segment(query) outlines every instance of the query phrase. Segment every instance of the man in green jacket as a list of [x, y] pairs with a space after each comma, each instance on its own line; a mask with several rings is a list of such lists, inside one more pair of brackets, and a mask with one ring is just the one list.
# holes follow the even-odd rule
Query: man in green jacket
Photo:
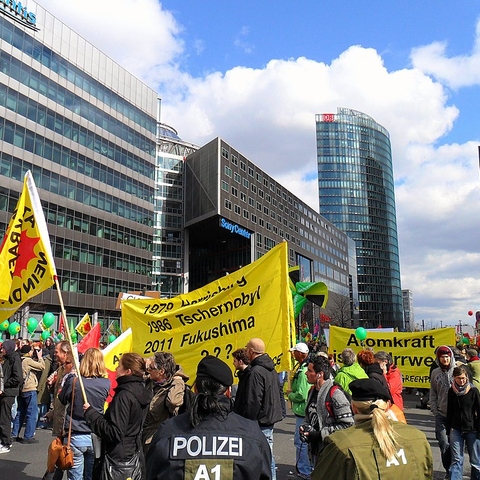
[[334, 378], [334, 382], [342, 387], [344, 391], [351, 395], [349, 384], [356, 379], [369, 378], [365, 371], [356, 361], [356, 356], [354, 351], [349, 348], [345, 348], [341, 354], [341, 359], [343, 366], [339, 369]]
[[301, 441], [299, 433], [300, 425], [304, 422], [306, 402], [310, 388], [306, 375], [308, 364], [309, 351], [308, 347], [305, 343], [301, 342], [295, 345], [290, 351], [295, 359], [296, 364], [292, 372], [290, 386], [289, 390], [287, 390], [288, 400], [290, 401], [292, 410], [296, 418], [296, 425], [294, 437], [294, 444], [296, 448], [296, 465], [299, 478], [307, 480], [310, 476], [312, 469], [311, 463], [309, 459], [308, 448], [307, 444]]

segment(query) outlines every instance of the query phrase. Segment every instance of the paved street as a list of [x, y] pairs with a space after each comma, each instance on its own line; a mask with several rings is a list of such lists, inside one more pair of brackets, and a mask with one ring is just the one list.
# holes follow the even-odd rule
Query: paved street
[[[24, 445], [15, 443], [10, 453], [0, 455], [0, 479], [5, 480], [37, 480], [41, 479], [45, 470], [48, 445], [52, 438], [50, 431], [37, 430], [36, 437], [41, 443], [33, 445]], [[275, 452], [278, 469], [277, 480], [290, 480], [297, 478], [295, 474], [295, 451], [293, 445], [293, 434], [295, 421], [293, 416], [289, 415], [285, 420], [278, 424], [275, 430]], [[405, 395], [405, 412], [408, 422], [424, 431], [431, 444], [434, 457], [434, 480], [441, 480], [445, 476], [440, 461], [439, 449], [436, 445], [434, 434], [434, 426], [433, 417], [429, 411], [416, 409], [415, 405], [418, 401], [418, 397], [411, 395]], [[469, 464], [465, 468], [465, 472], [469, 472]]]

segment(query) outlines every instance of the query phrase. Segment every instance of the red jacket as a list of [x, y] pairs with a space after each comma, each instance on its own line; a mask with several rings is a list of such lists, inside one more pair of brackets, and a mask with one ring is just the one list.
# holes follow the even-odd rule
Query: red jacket
[[391, 365], [386, 375], [386, 377], [393, 400], [395, 405], [397, 405], [403, 412], [404, 408], [402, 394], [403, 385], [402, 378], [400, 371], [396, 365]]

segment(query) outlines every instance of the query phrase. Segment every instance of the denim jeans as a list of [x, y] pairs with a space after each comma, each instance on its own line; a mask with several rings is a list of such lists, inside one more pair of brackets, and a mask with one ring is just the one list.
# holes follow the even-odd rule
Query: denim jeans
[[296, 466], [298, 473], [305, 475], [310, 476], [312, 471], [312, 467], [309, 459], [308, 444], [301, 441], [299, 433], [299, 426], [303, 423], [304, 419], [303, 417], [296, 416], [296, 424], [294, 436], [294, 444], [296, 448]]
[[464, 445], [466, 445], [470, 460], [471, 468], [471, 480], [480, 480], [480, 440], [477, 440], [477, 431], [467, 432], [462, 432], [455, 429], [451, 429], [450, 436], [451, 459], [450, 474], [450, 480], [462, 480], [463, 476], [464, 454]]
[[[92, 480], [94, 461], [94, 452], [91, 438], [91, 434], [72, 434], [71, 441], [71, 445], [74, 458], [74, 465], [71, 469], [67, 470], [67, 480]], [[66, 444], [67, 439], [63, 440]]]
[[271, 450], [272, 457], [271, 466], [272, 480], [276, 480], [276, 468], [273, 451], [273, 428], [261, 427], [260, 427], [262, 431], [266, 438]]
[[50, 404], [38, 404], [37, 426], [37, 428], [46, 428], [48, 424], [39, 420], [44, 417], [48, 411], [50, 406]]
[[447, 437], [445, 424], [447, 418], [440, 415], [435, 415], [435, 436], [438, 442], [441, 453], [442, 464], [446, 472], [449, 472], [451, 458], [448, 437]]
[[37, 420], [38, 409], [37, 400], [37, 392], [35, 391], [23, 392], [17, 397], [18, 403], [17, 413], [13, 422], [12, 434], [13, 438], [18, 436], [25, 421], [25, 429], [24, 438], [29, 439], [33, 438], [35, 431]]

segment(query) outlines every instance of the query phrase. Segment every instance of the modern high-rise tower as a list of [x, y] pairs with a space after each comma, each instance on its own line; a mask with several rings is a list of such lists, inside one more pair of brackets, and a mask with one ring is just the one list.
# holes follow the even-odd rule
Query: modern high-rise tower
[[364, 113], [345, 108], [338, 108], [336, 114], [316, 114], [316, 127], [320, 214], [353, 239], [356, 243], [358, 278], [360, 325], [371, 327], [403, 327], [402, 302], [395, 204], [393, 171], [390, 139], [387, 130]]

